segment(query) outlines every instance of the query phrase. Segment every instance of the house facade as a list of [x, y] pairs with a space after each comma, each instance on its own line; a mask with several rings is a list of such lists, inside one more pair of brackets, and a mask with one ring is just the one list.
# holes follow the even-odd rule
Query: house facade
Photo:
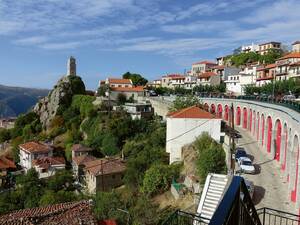
[[89, 193], [94, 194], [98, 191], [109, 191], [119, 186], [123, 185], [123, 179], [126, 168], [125, 163], [120, 159], [115, 159], [105, 158], [96, 160], [86, 163], [85, 169], [85, 181], [88, 194]]
[[225, 81], [224, 82], [226, 85], [226, 89], [229, 93], [237, 95], [242, 95], [244, 94], [244, 90], [246, 85], [255, 85], [256, 81], [256, 66], [250, 66], [248, 67], [247, 67], [243, 70], [237, 74], [228, 76], [228, 79]]
[[40, 158], [33, 160], [32, 164], [36, 171], [38, 172], [40, 180], [42, 178], [47, 178], [53, 176], [58, 170], [62, 170], [65, 169], [65, 159], [62, 157], [44, 157]]
[[220, 75], [217, 74], [213, 72], [203, 72], [205, 73], [201, 73], [197, 78], [197, 85], [211, 85], [215, 86], [220, 84], [221, 82], [221, 80]]
[[196, 106], [192, 106], [175, 112], [169, 113], [167, 116], [167, 125], [166, 146], [166, 150], [170, 155], [170, 164], [174, 162], [182, 160], [182, 147], [187, 144], [190, 144], [196, 140], [202, 133], [206, 132], [214, 139], [218, 142], [220, 142], [224, 136], [224, 133], [221, 132], [221, 118], [218, 118], [212, 114]]
[[259, 44], [259, 48], [258, 52], [260, 55], [264, 55], [268, 53], [271, 49], [277, 50], [281, 50], [281, 44], [280, 42], [276, 42], [272, 41], [273, 42], [262, 43], [264, 44]]
[[20, 164], [24, 169], [26, 171], [32, 168], [33, 166], [33, 161], [39, 158], [46, 157], [52, 157], [53, 155], [53, 149], [50, 145], [38, 142], [29, 142], [19, 145], [19, 152]]
[[114, 78], [108, 78], [103, 82], [104, 81], [100, 82], [100, 84], [101, 86], [101, 83], [104, 84], [105, 84], [112, 88], [121, 87], [125, 88], [129, 88], [133, 87], [133, 84], [131, 80], [130, 79]]
[[250, 45], [246, 45], [241, 47], [241, 52], [246, 53], [252, 52], [256, 52], [259, 51], [259, 45], [253, 43]]
[[208, 61], [200, 61], [202, 62], [197, 62], [192, 64], [192, 68], [191, 72], [193, 76], [197, 76], [201, 74], [202, 73], [211, 71], [211, 67], [213, 67], [217, 65], [216, 63]]
[[152, 103], [125, 103], [125, 105], [121, 107], [125, 108], [123, 109], [126, 111], [130, 114], [132, 119], [140, 119], [145, 118], [143, 119], [151, 118], [154, 114], [154, 109], [151, 104]]
[[9, 172], [15, 171], [16, 170], [16, 166], [13, 160], [14, 159], [12, 159], [8, 157], [3, 155], [4, 156], [0, 156], [0, 187], [4, 187], [9, 184], [8, 176], [7, 176]]
[[263, 65], [257, 68], [256, 73], [256, 86], [260, 87], [266, 84], [270, 83], [274, 80], [276, 71], [276, 65], [274, 62], [273, 64], [265, 65]]
[[[286, 80], [292, 77], [294, 76], [292, 75], [298, 75], [293, 73], [294, 70], [297, 74], [297, 68], [295, 71], [293, 66], [297, 65], [300, 60], [300, 52], [292, 52], [280, 58], [276, 61], [276, 80]], [[293, 65], [291, 69], [290, 71], [290, 68], [291, 65]]]
[[300, 41], [295, 41], [292, 45], [292, 51], [295, 52], [300, 52]]
[[242, 70], [241, 69], [234, 67], [230, 67], [222, 65], [219, 65], [211, 67], [211, 71], [219, 75], [221, 80], [221, 81], [225, 81], [229, 75], [233, 75], [238, 73]]

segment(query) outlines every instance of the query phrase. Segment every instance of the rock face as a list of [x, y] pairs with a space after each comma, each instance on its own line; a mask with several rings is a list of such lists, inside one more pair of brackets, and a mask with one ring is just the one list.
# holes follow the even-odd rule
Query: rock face
[[52, 120], [56, 115], [62, 114], [63, 110], [70, 106], [72, 99], [73, 95], [78, 94], [85, 94], [85, 88], [84, 84], [79, 76], [67, 76], [60, 79], [48, 96], [42, 99], [36, 104], [34, 108], [34, 112], [38, 114], [41, 122], [45, 128], [49, 127]]

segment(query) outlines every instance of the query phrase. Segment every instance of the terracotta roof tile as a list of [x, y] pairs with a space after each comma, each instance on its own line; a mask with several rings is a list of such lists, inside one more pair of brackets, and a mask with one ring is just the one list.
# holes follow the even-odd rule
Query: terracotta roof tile
[[213, 72], [203, 72], [205, 73], [201, 73], [199, 76], [199, 78], [208, 78], [214, 76], [218, 75], [217, 74]]
[[193, 65], [202, 64], [217, 65], [215, 62], [206, 61], [202, 61], [194, 63], [193, 64]]
[[185, 108], [178, 111], [169, 113], [167, 116], [167, 117], [172, 118], [191, 118], [208, 119], [215, 119], [216, 117], [212, 114], [196, 106], [190, 106], [192, 107]]
[[110, 83], [121, 84], [132, 84], [132, 81], [130, 79], [126, 79], [114, 78], [108, 78], [109, 83], [112, 84]]
[[88, 201], [84, 201], [72, 202], [67, 203], [63, 203], [51, 205], [44, 207], [33, 208], [20, 210], [16, 211], [6, 214], [0, 216], [0, 224], [3, 225], [52, 225], [56, 224], [65, 225], [98, 225], [97, 221], [92, 212], [91, 205]]
[[86, 165], [86, 163], [96, 160], [98, 158], [93, 157], [95, 156], [87, 155], [83, 155], [75, 157], [71, 160], [79, 166], [80, 165]]
[[111, 88], [112, 90], [112, 91], [127, 92], [142, 92], [144, 91], [144, 87], [142, 86], [138, 86], [136, 87], [131, 87], [133, 88], [127, 87], [115, 87]]
[[85, 164], [86, 168], [84, 168], [92, 174], [96, 176], [103, 174], [110, 174], [122, 172], [126, 170], [126, 166], [124, 162], [120, 159], [115, 159], [103, 158], [105, 159], [100, 159], [88, 162]]
[[290, 64], [291, 67], [298, 66], [300, 66], [300, 61]]
[[300, 52], [294, 52], [290, 53], [278, 59], [279, 60], [287, 59], [292, 58], [300, 58]]
[[100, 225], [117, 225], [117, 222], [114, 220], [102, 220], [104, 221], [100, 221], [99, 224]]
[[29, 142], [19, 145], [19, 147], [23, 148], [25, 151], [33, 153], [34, 152], [48, 152], [52, 150], [52, 149], [53, 148], [48, 145], [38, 142], [31, 141], [33, 142]]
[[16, 169], [16, 166], [13, 160], [5, 156], [1, 156], [0, 159], [0, 169]]
[[48, 169], [50, 166], [55, 165], [65, 165], [65, 159], [62, 157], [42, 157], [37, 159], [32, 162], [34, 166], [38, 166], [42, 168]]

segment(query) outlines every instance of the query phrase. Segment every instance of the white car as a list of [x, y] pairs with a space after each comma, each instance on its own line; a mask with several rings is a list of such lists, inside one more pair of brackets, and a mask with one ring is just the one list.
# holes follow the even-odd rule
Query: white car
[[240, 167], [242, 172], [247, 173], [254, 174], [255, 172], [255, 167], [253, 165], [251, 160], [247, 157], [241, 157], [238, 159], [238, 163]]

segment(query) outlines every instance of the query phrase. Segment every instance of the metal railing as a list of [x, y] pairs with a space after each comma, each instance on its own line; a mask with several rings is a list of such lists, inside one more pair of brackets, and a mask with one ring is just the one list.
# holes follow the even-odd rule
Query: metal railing
[[299, 225], [300, 223], [300, 216], [298, 215], [285, 212], [282, 211], [269, 208], [260, 208], [262, 209], [258, 209], [257, 212], [261, 221], [262, 225]]
[[193, 214], [185, 212], [179, 210], [175, 212], [164, 221], [161, 225], [206, 225], [204, 224], [213, 225], [300, 225], [300, 216], [298, 215], [269, 208], [263, 208], [256, 210], [253, 203], [245, 183], [242, 177], [234, 176], [229, 186], [215, 212], [210, 220], [208, 220], [198, 215]]
[[194, 214], [178, 210], [177, 210], [166, 219], [162, 224], [163, 225], [208, 225], [209, 221], [208, 220]]

